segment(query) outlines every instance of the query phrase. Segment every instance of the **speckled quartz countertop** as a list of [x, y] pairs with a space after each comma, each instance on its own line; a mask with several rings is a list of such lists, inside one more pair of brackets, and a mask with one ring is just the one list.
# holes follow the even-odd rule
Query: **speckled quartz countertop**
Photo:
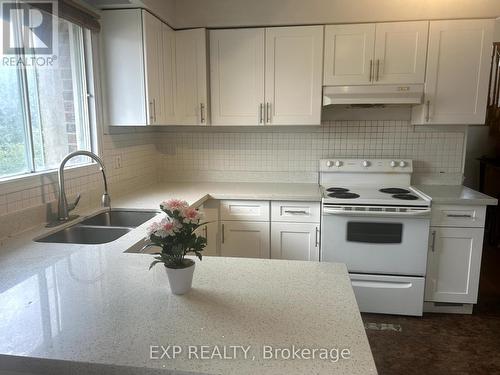
[[445, 204], [468, 205], [496, 205], [498, 200], [494, 198], [479, 192], [462, 185], [417, 185], [416, 188], [431, 198], [433, 204]]
[[[376, 369], [345, 266], [341, 264], [275, 260], [207, 257], [196, 265], [192, 291], [184, 296], [171, 295], [164, 269], [160, 265], [148, 272], [151, 255], [123, 252], [141, 245], [147, 222], [114, 242], [100, 245], [78, 245], [35, 243], [31, 240], [48, 231], [44, 227], [36, 228], [6, 241], [0, 250], [0, 370], [45, 374], [69, 373], [78, 374], [376, 374]], [[197, 204], [208, 197], [250, 199], [319, 199], [314, 186], [298, 188], [289, 187], [290, 195], [283, 195], [283, 186], [275, 185], [276, 191], [231, 185], [236, 193], [230, 194], [229, 188], [199, 190], [190, 184], [165, 184], [137, 194], [114, 199], [114, 207], [156, 208], [159, 201], [174, 197], [182, 198]], [[307, 359], [307, 350], [329, 350], [328, 359]], [[294, 349], [302, 349], [302, 359], [286, 360], [286, 349]], [[189, 346], [200, 356], [204, 347], [212, 359], [189, 358]], [[173, 346], [177, 346], [181, 352], [169, 360], [163, 351], [169, 347], [168, 353], [171, 358]], [[222, 352], [226, 348], [226, 359], [211, 356], [217, 348]], [[242, 349], [231, 349], [240, 345], [249, 351], [245, 358]], [[275, 354], [273, 359], [267, 358], [270, 349]]]

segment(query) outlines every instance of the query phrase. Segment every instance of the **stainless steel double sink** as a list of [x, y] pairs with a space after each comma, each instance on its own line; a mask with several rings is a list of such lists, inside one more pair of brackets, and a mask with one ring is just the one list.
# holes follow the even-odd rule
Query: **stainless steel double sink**
[[109, 211], [101, 212], [97, 214], [58, 231], [35, 240], [35, 242], [52, 243], [91, 244], [101, 244], [113, 241], [121, 237], [142, 224], [156, 216], [159, 212], [155, 210], [142, 210], [110, 209]]

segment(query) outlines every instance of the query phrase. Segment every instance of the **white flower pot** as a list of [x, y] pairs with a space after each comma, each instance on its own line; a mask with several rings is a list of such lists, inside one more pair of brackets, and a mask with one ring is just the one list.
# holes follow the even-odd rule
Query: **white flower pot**
[[195, 268], [195, 261], [193, 264], [186, 268], [177, 269], [165, 267], [166, 271], [168, 277], [171, 290], [173, 294], [180, 295], [187, 293], [191, 289], [194, 270]]

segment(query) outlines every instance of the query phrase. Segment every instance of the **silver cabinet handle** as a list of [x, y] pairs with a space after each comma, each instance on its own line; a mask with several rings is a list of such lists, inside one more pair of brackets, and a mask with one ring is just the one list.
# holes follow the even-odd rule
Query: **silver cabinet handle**
[[374, 60], [370, 59], [369, 75], [369, 82], [373, 81], [372, 80], [372, 77], [373, 73], [372, 75], [373, 67], [373, 61]]
[[431, 251], [434, 252], [435, 252], [435, 246], [436, 236], [436, 232], [434, 229], [432, 232], [432, 236]]
[[204, 103], [200, 103], [200, 121], [202, 124], [205, 123], [205, 107]]
[[379, 81], [379, 75], [380, 61], [378, 58], [376, 61], [376, 76], [375, 81]]
[[154, 120], [155, 124], [157, 122], [156, 111], [156, 99], [153, 99], [153, 112]]
[[318, 247], [319, 245], [319, 228], [317, 225], [316, 230], [315, 245], [315, 247]]
[[284, 212], [289, 214], [298, 215], [307, 215], [307, 211], [303, 210], [285, 210]]
[[208, 228], [206, 224], [203, 229], [205, 238], [207, 239], [208, 237]]
[[474, 217], [470, 214], [447, 214], [447, 217], [452, 218], [471, 218]]
[[149, 102], [149, 116], [150, 122], [152, 122], [153, 124], [154, 120], [153, 104], [153, 100], [152, 100], [150, 101]]
[[264, 105], [265, 104], [261, 103], [259, 105], [259, 124], [262, 124], [264, 120], [263, 121], [264, 115]]
[[223, 223], [221, 226], [221, 243], [224, 243], [225, 241], [225, 227]]
[[427, 100], [426, 103], [426, 110], [425, 121], [428, 122], [430, 121], [430, 100]]
[[272, 103], [268, 102], [266, 104], [266, 123], [271, 123], [271, 104]]

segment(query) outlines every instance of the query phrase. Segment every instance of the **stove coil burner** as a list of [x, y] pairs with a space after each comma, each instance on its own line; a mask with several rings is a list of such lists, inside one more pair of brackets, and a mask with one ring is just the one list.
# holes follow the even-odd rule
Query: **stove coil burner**
[[380, 192], [390, 194], [398, 194], [396, 195], [403, 194], [409, 194], [410, 192], [410, 191], [405, 189], [399, 188], [383, 188], [379, 190]]
[[416, 200], [420, 199], [416, 196], [411, 194], [396, 194], [391, 196], [394, 197], [392, 198], [403, 200]]
[[360, 195], [355, 193], [347, 192], [340, 192], [336, 193], [332, 193], [328, 194], [329, 197], [343, 199], [354, 199], [359, 197]]
[[349, 189], [338, 187], [331, 187], [326, 189], [328, 192], [337, 193], [344, 193], [349, 191]]

